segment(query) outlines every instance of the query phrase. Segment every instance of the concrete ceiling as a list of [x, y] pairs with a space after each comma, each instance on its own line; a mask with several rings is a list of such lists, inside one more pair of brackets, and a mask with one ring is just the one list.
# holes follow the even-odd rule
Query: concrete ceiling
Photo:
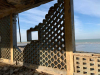
[[10, 14], [11, 13], [19, 13], [27, 10], [32, 8], [37, 7], [42, 4], [44, 4], [48, 2], [52, 1], [54, 0], [0, 0], [0, 18], [1, 18]]

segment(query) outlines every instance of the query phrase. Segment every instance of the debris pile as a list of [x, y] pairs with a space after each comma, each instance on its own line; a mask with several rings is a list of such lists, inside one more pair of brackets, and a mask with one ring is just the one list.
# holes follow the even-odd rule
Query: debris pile
[[39, 72], [34, 69], [30, 69], [24, 66], [20, 67], [12, 65], [8, 65], [3, 63], [0, 63], [0, 75], [49, 75], [51, 74], [47, 74], [43, 72]]

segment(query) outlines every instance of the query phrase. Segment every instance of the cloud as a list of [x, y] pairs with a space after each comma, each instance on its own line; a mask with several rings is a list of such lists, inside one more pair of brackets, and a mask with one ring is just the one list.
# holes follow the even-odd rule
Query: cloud
[[[75, 34], [76, 36], [75, 35], [76, 39], [88, 39], [99, 38], [100, 37], [100, 33], [98, 32], [100, 32], [99, 27], [100, 25], [99, 20], [96, 20], [100, 18], [100, 0], [74, 0], [74, 9], [75, 15], [78, 14], [76, 15], [81, 17], [76, 17], [76, 22], [75, 20], [76, 23], [75, 24], [77, 25], [77, 22], [78, 22], [78, 26], [77, 26], [76, 27], [75, 33], [76, 32]], [[79, 24], [82, 24], [80, 28]], [[81, 33], [80, 30], [77, 30], [78, 29], [80, 29], [81, 27]], [[86, 19], [85, 17], [86, 15]], [[93, 22], [90, 22], [91, 21]]]
[[32, 31], [32, 40], [38, 40], [38, 31], [34, 31], [33, 33]]
[[[21, 29], [21, 36], [22, 42], [26, 42], [27, 41], [26, 30], [27, 29]], [[17, 28], [17, 42], [21, 41], [20, 40], [19, 34], [19, 30]]]
[[100, 24], [96, 24], [99, 25], [100, 27]]
[[[20, 19], [21, 29], [22, 37], [22, 41], [26, 41], [26, 30], [30, 28], [30, 27], [34, 27], [34, 26], [39, 24], [39, 23], [43, 21], [44, 18], [45, 20], [45, 15], [48, 14], [48, 11], [51, 6], [55, 6], [53, 5], [58, 1], [56, 0], [53, 1], [46, 4], [44, 4], [38, 7], [28, 10], [24, 12], [20, 13]], [[93, 16], [100, 17], [100, 13], [98, 12], [100, 12], [99, 7], [100, 9], [100, 3], [99, 5], [100, 1], [98, 0], [74, 0], [74, 8], [75, 12], [82, 14]], [[88, 33], [84, 33], [83, 26], [82, 20], [81, 22], [79, 15], [78, 17], [78, 15], [74, 15], [75, 19], [74, 17], [75, 23], [75, 38], [77, 39], [84, 38], [88, 38], [89, 35], [90, 36]], [[19, 33], [17, 32], [18, 38], [17, 36], [19, 42]], [[91, 23], [85, 23], [88, 24], [93, 24]], [[36, 35], [37, 35], [37, 33], [33, 34]], [[100, 25], [100, 24], [96, 24], [99, 25]], [[38, 37], [33, 37], [36, 38]], [[87, 37], [85, 37], [86, 35]], [[91, 36], [92, 38], [92, 35]]]
[[[26, 36], [27, 32], [26, 34], [26, 29], [21, 29], [21, 38], [22, 42], [26, 42], [27, 40], [27, 34]], [[33, 32], [32, 33], [32, 40], [37, 40], [38, 38], [38, 33], [39, 32], [35, 31]], [[19, 34], [19, 30], [17, 28], [17, 42], [21, 41], [20, 40]]]
[[[28, 18], [25, 19], [21, 17], [19, 20], [20, 20], [20, 22], [24, 23], [22, 22], [29, 24], [34, 24], [34, 22], [30, 20], [28, 20]], [[35, 21], [35, 23], [36, 23], [36, 22]]]
[[[44, 18], [45, 20], [45, 15], [48, 14], [48, 11], [51, 6], [55, 6], [54, 5], [57, 1], [58, 0], [53, 0], [55, 1], [52, 1], [48, 3], [41, 5], [38, 7], [25, 11], [19, 14], [20, 24], [21, 29], [22, 39], [23, 42], [26, 41], [26, 30], [30, 28], [30, 27], [34, 27], [34, 26], [39, 24], [39, 23], [43, 21]], [[20, 39], [19, 36], [18, 26], [17, 29], [17, 39], [18, 43]], [[36, 39], [38, 37], [33, 37], [33, 39]], [[34, 33], [34, 35], [37, 35], [37, 33]]]
[[80, 19], [78, 16], [74, 16], [75, 29], [75, 35], [76, 39], [81, 38], [78, 36], [80, 36], [83, 30], [82, 28], [83, 24], [82, 23], [79, 19]]
[[74, 0], [74, 8], [75, 12], [76, 12], [87, 15], [93, 16], [100, 17], [100, 0]]
[[[40, 10], [38, 8], [33, 8], [33, 9], [28, 10], [22, 13], [22, 15], [26, 16], [25, 15], [28, 15], [29, 14], [30, 15], [31, 14], [31, 15], [36, 15], [37, 16], [38, 15], [38, 16], [43, 16], [43, 14], [47, 14], [47, 11], [44, 11], [44, 10]], [[24, 14], [25, 13], [25, 14]]]
[[57, 1], [58, 0], [53, 0], [55, 1], [52, 1], [48, 3], [42, 5], [38, 7], [25, 11], [21, 13], [20, 14], [20, 22], [24, 23], [22, 22], [26, 23], [31, 24], [36, 24], [36, 25], [44, 20], [42, 19], [45, 19], [45, 15], [48, 14], [48, 11], [51, 6], [55, 6], [54, 5]]
[[92, 23], [84, 23], [87, 24], [94, 24]]

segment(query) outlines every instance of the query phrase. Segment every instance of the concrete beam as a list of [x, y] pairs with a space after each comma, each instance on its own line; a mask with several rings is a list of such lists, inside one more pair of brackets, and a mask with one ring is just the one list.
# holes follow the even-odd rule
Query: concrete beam
[[74, 15], [73, 4], [73, 0], [64, 0], [64, 4], [65, 14], [65, 41], [66, 53], [66, 57], [67, 65], [66, 63], [67, 67], [67, 75], [73, 75], [74, 70], [73, 63], [73, 51], [75, 51], [75, 38], [74, 25]]

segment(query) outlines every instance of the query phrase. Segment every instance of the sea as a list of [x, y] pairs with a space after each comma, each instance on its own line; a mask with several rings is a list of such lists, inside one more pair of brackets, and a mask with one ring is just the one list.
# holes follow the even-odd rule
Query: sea
[[76, 50], [76, 51], [80, 51], [89, 52], [100, 53], [100, 39], [77, 39], [79, 40], [75, 40]]
[[[76, 51], [80, 51], [89, 52], [96, 53], [100, 53], [100, 39], [79, 39], [75, 40]], [[26, 43], [28, 42], [23, 42], [25, 43], [17, 43], [17, 46], [25, 46], [31, 42]]]

